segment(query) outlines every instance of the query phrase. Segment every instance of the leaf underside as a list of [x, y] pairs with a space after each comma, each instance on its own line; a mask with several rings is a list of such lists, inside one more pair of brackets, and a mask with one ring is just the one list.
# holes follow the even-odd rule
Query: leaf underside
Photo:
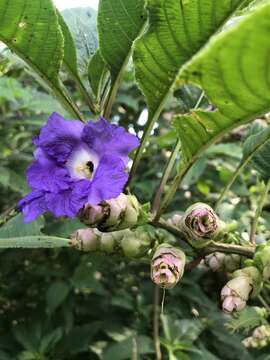
[[175, 127], [181, 140], [184, 163], [190, 162], [199, 155], [208, 146], [230, 130], [238, 126], [254, 119], [270, 110], [270, 45], [269, 36], [270, 26], [269, 22], [270, 12], [270, 0], [265, 6], [261, 6], [237, 24], [214, 37], [209, 43], [179, 74], [179, 84], [185, 82], [192, 82], [202, 87], [211, 102], [218, 108], [214, 111], [208, 111], [196, 110], [187, 115], [179, 115], [175, 117], [174, 122]]
[[116, 78], [129, 57], [133, 42], [137, 37], [142, 29], [145, 21], [144, 0], [130, 0], [126, 1], [122, 0], [100, 0], [98, 16], [98, 28], [100, 51], [101, 55], [108, 67], [111, 73], [112, 79]]
[[135, 42], [134, 55], [134, 60], [136, 77], [138, 84], [145, 96], [149, 110], [151, 114], [155, 113], [160, 106], [170, 94], [180, 68], [196, 54], [208, 40], [210, 36], [216, 32], [244, 1], [240, 0], [222, 0], [217, 1], [211, 0], [179, 1], [163, 0], [149, 0], [147, 6], [149, 13], [149, 27], [147, 32]]
[[30, 66], [34, 68], [45, 82], [53, 84], [58, 87], [58, 75], [64, 54], [64, 47], [63, 36], [59, 26], [56, 12], [53, 3], [49, 0], [34, 0], [30, 1], [24, 0], [0, 0], [0, 40], [4, 42], [7, 46], [22, 58]]

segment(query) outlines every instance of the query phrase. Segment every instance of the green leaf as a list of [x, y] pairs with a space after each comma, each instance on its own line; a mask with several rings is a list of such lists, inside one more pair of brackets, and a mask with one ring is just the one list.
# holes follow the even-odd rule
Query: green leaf
[[61, 281], [57, 281], [53, 283], [52, 283], [48, 289], [47, 292], [46, 297], [47, 307], [50, 314], [52, 314], [64, 301], [69, 293], [70, 289], [70, 286], [65, 282]]
[[146, 3], [149, 14], [149, 24], [148, 31], [135, 42], [134, 51], [134, 57], [135, 73], [138, 84], [146, 98], [149, 112], [148, 120], [141, 143], [140, 147], [137, 151], [131, 172], [130, 178], [133, 176], [151, 131], [175, 85], [179, 71], [208, 41], [211, 36], [219, 30], [224, 23], [235, 11], [241, 4], [252, 1], [236, 0], [220, 0], [216, 1], [210, 0], [181, 0], [177, 1], [159, 0], [150, 0]]
[[104, 93], [105, 89], [108, 84], [110, 75], [107, 66], [104, 61], [102, 57], [101, 58], [100, 50], [98, 49], [91, 59], [89, 63], [88, 72], [88, 76], [91, 87], [96, 97], [98, 103], [100, 103], [102, 97]]
[[102, 57], [110, 70], [111, 78], [111, 89], [105, 105], [105, 117], [109, 115], [113, 100], [114, 99], [125, 68], [128, 62], [131, 53], [133, 41], [137, 38], [143, 28], [145, 21], [144, 0], [131, 0], [127, 1], [119, 0], [100, 0], [99, 4], [98, 19], [98, 31], [100, 51]]
[[32, 235], [41, 235], [41, 229], [44, 225], [44, 221], [43, 217], [40, 217], [36, 220], [30, 223], [26, 224], [24, 223], [22, 214], [18, 214], [7, 222], [5, 225], [0, 228], [0, 239], [4, 238], [25, 237]]
[[42, 354], [47, 352], [55, 347], [55, 346], [59, 341], [62, 337], [63, 333], [62, 329], [59, 327], [58, 327], [42, 338], [40, 345], [39, 350]]
[[0, 184], [5, 187], [9, 188], [14, 191], [24, 194], [28, 192], [28, 188], [25, 184], [25, 179], [14, 171], [13, 170], [8, 168], [0, 167]]
[[149, 19], [150, 24], [148, 30], [141, 38], [136, 41], [134, 53], [134, 57], [136, 76], [139, 85], [146, 97], [148, 106], [150, 112], [154, 113], [167, 98], [177, 77], [179, 70], [208, 40], [244, 1], [242, 0], [218, 0], [220, 1], [207, 0], [185, 1], [149, 0], [147, 6], [150, 18]]
[[100, 329], [102, 329], [102, 322], [98, 321], [92, 322], [91, 323], [73, 327], [71, 331], [61, 341], [61, 346], [65, 352], [69, 354], [74, 354], [86, 351], [88, 350], [89, 346], [92, 342], [93, 337], [97, 334]]
[[60, 29], [56, 12], [53, 4], [51, 0], [35, 0], [31, 1], [31, 5], [25, 0], [16, 0], [12, 1], [6, 0], [0, 0], [0, 40], [4, 43], [31, 67], [32, 67], [39, 76], [43, 83], [45, 83], [65, 105], [74, 114], [79, 115], [76, 107], [72, 102], [62, 87], [58, 77], [64, 55], [64, 42], [62, 33]]
[[239, 312], [234, 314], [234, 317], [230, 317], [232, 318], [225, 324], [226, 328], [230, 330], [232, 332], [238, 332], [241, 330], [246, 331], [246, 332], [259, 326], [265, 323], [266, 323], [267, 313], [266, 308], [252, 307], [249, 306]]
[[93, 56], [98, 46], [97, 34], [96, 25], [96, 11], [89, 7], [79, 7], [77, 8], [67, 9], [61, 12], [62, 15], [68, 27], [75, 44], [76, 49], [77, 53], [77, 60], [79, 73], [85, 76], [88, 72], [88, 66], [90, 58]]
[[40, 217], [36, 220], [30, 223], [25, 224], [23, 221], [23, 214], [18, 214], [10, 220], [4, 225], [0, 229], [0, 248], [43, 248], [66, 247], [70, 247], [70, 241], [69, 239], [51, 236], [46, 236], [42, 234], [41, 230], [44, 225], [44, 221], [43, 217]]
[[214, 37], [202, 51], [196, 56], [192, 60], [180, 73], [179, 82], [194, 82], [202, 87], [210, 100], [218, 109], [212, 112], [199, 110], [193, 111], [188, 115], [180, 115], [175, 117], [174, 123], [181, 140], [184, 163], [191, 163], [211, 144], [223, 135], [235, 127], [252, 120], [261, 114], [265, 113], [270, 107], [270, 84], [267, 80], [270, 74], [268, 54], [270, 49], [269, 36], [270, 1], [264, 6], [260, 6], [238, 23]]
[[131, 359], [133, 347], [136, 347], [137, 349], [138, 354], [150, 354], [154, 353], [152, 342], [152, 341], [149, 337], [143, 336], [137, 336], [139, 337], [130, 338], [128, 339], [112, 345], [105, 351], [103, 358], [104, 360], [108, 360], [115, 359], [120, 360]]
[[89, 94], [89, 90], [87, 90], [85, 86], [80, 77], [77, 66], [77, 55], [76, 50], [72, 36], [70, 31], [61, 14], [57, 12], [59, 22], [64, 38], [64, 57], [63, 61], [71, 76], [73, 78], [85, 99], [91, 111], [95, 114], [95, 108], [91, 97]]
[[263, 179], [268, 180], [270, 176], [270, 126], [265, 129], [262, 129], [256, 133], [249, 136], [245, 141], [243, 145], [243, 158], [242, 162], [246, 160], [251, 162], [251, 165], [259, 172]]

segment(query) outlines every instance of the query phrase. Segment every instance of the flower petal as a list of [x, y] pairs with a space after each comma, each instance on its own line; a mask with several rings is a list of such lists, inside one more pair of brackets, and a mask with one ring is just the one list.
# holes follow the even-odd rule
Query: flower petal
[[115, 198], [122, 192], [125, 185], [127, 181], [128, 177], [127, 173], [125, 171], [125, 165], [119, 157], [112, 155], [107, 154], [102, 157], [100, 161], [89, 190], [88, 203], [95, 205], [105, 200]]
[[84, 205], [87, 201], [90, 184], [90, 182], [86, 180], [81, 180], [74, 184], [74, 188], [58, 192], [58, 193], [46, 193], [46, 199], [48, 210], [52, 212], [56, 217], [63, 216], [71, 217], [75, 217], [79, 211]]
[[18, 205], [24, 216], [24, 222], [26, 223], [30, 222], [34, 220], [39, 216], [43, 214], [47, 209], [46, 203], [43, 191], [35, 190], [26, 195], [23, 199], [22, 198], [18, 204]]
[[128, 160], [128, 155], [130, 151], [139, 146], [139, 141], [137, 137], [129, 133], [122, 127], [112, 125], [106, 120], [102, 117], [96, 122], [90, 122], [84, 127], [82, 137], [83, 141], [93, 150], [99, 155], [101, 156], [107, 153], [120, 157], [124, 164], [127, 164]]
[[56, 162], [48, 158], [41, 148], [38, 148], [35, 152], [35, 156], [36, 160], [28, 168], [26, 174], [28, 183], [32, 188], [46, 191], [55, 192], [68, 189], [72, 183], [72, 181], [67, 168], [62, 167], [58, 166]]
[[70, 121], [66, 120], [57, 113], [53, 113], [49, 118], [47, 124], [41, 128], [39, 137], [34, 139], [34, 144], [41, 147], [46, 153], [48, 155], [60, 162], [65, 162], [75, 146], [81, 141], [81, 136], [84, 126], [84, 124], [78, 120], [74, 120]]

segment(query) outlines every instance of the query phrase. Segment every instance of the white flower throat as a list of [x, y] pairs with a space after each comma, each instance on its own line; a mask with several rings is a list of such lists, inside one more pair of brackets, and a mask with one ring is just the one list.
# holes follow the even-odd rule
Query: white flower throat
[[73, 178], [82, 179], [87, 179], [91, 180], [93, 177], [98, 165], [99, 161], [97, 154], [89, 149], [83, 148], [78, 148], [77, 150], [73, 151], [73, 152], [67, 162], [66, 165], [69, 170], [70, 174]]

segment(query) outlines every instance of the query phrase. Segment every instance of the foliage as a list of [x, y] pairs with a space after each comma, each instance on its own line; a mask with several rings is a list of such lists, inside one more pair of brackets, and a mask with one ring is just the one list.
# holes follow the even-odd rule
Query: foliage
[[[149, 252], [140, 259], [127, 259], [119, 254], [83, 253], [70, 249], [70, 235], [83, 226], [78, 219], [53, 218], [49, 213], [26, 226], [16, 210], [17, 201], [28, 192], [24, 177], [25, 170], [32, 160], [33, 145], [32, 140], [51, 113], [57, 111], [70, 118], [96, 118], [101, 114], [141, 137], [141, 148], [134, 154], [128, 190], [143, 204], [138, 225], [143, 225], [157, 214], [167, 219], [173, 214], [182, 214], [191, 204], [204, 201], [213, 207], [219, 198], [219, 217], [227, 223], [238, 222], [234, 240], [248, 241], [251, 224], [256, 213], [256, 243], [265, 243], [270, 237], [269, 198], [261, 204], [262, 212], [258, 214], [258, 199], [266, 188], [263, 182], [269, 180], [269, 65], [269, 24], [270, 1], [150, 0], [146, 2], [134, 0], [100, 0], [98, 15], [92, 8], [66, 10], [60, 14], [51, 1], [32, 0], [31, 7], [26, 0], [0, 0], [0, 38], [10, 50], [0, 51], [0, 206], [2, 214], [0, 220], [0, 330], [0, 358], [4, 360], [127, 359], [156, 359], [152, 322], [158, 307], [154, 303], [154, 288], [149, 275]], [[157, 243], [167, 242], [180, 245], [187, 256], [187, 264], [184, 277], [176, 287], [165, 294], [164, 311], [160, 318], [160, 342], [164, 359], [204, 360], [253, 359], [268, 360], [267, 348], [247, 350], [241, 342], [246, 335], [261, 324], [268, 324], [270, 296], [269, 282], [265, 282], [261, 297], [250, 300], [252, 305], [233, 317], [223, 316], [219, 304], [219, 292], [228, 279], [227, 274], [211, 273], [203, 263], [195, 262], [201, 254], [172, 233], [149, 226], [143, 227]], [[150, 213], [157, 188], [162, 193], [155, 200], [156, 212]], [[33, 249], [7, 249], [7, 247], [29, 247]], [[259, 117], [253, 125], [248, 124]]]

